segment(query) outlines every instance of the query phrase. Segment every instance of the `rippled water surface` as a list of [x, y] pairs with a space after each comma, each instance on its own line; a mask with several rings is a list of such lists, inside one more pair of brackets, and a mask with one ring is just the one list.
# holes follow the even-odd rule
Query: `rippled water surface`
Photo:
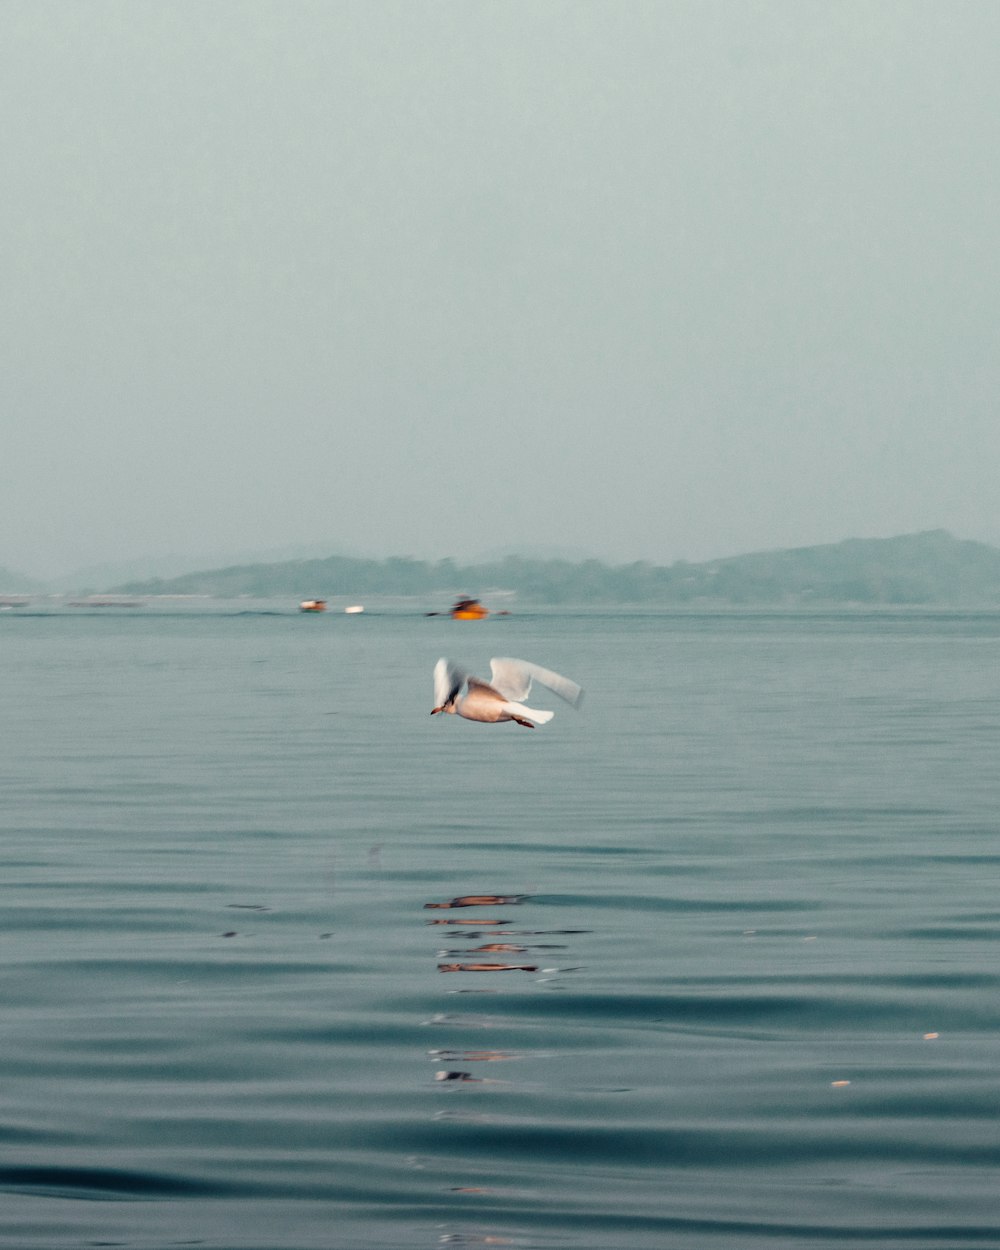
[[[965, 614], [803, 615], [520, 614], [469, 624], [399, 612], [315, 616], [222, 610], [8, 613], [0, 619], [3, 672], [0, 1239], [5, 1247], [184, 1246], [262, 1250], [503, 1246], [582, 1250], [634, 1247], [1000, 1246], [1000, 806], [1000, 616]], [[575, 677], [588, 691], [580, 713], [532, 692], [558, 715], [538, 731], [430, 717], [432, 664], [442, 653], [486, 674], [491, 654], [523, 656]]]

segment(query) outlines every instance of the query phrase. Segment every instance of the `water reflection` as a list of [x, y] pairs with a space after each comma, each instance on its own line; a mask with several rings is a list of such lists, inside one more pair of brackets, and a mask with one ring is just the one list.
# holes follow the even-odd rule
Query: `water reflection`
[[[489, 1245], [487, 1246], [511, 1246], [516, 1244], [513, 1239], [497, 1235], [485, 1235], [454, 1233], [441, 1234], [439, 1241], [439, 1245], [472, 1246]], [[469, 1189], [460, 1189], [453, 1192], [475, 1192]]]
[[[567, 950], [567, 943], [535, 942], [533, 938], [587, 933], [586, 929], [504, 928], [514, 923], [511, 919], [499, 917], [499, 908], [541, 906], [527, 895], [466, 894], [443, 901], [425, 902], [424, 911], [461, 911], [472, 908], [490, 908], [490, 914], [424, 917], [428, 926], [446, 926], [447, 948], [438, 950], [438, 973], [463, 974], [493, 982], [495, 973], [528, 973], [529, 978], [504, 979], [504, 988], [485, 985], [449, 989], [448, 993], [518, 994], [559, 990], [559, 977], [578, 968], [541, 966], [529, 960], [532, 952]], [[486, 1076], [481, 1065], [552, 1057], [550, 1052], [443, 1045], [427, 1050], [428, 1058], [435, 1064], [434, 1084], [442, 1093], [462, 1099], [462, 1109], [439, 1110], [433, 1114], [434, 1121], [483, 1125], [503, 1122], [505, 1117], [465, 1102], [466, 1097], [496, 1097], [513, 1090], [526, 1091], [528, 1084]], [[519, 1028], [525, 1021], [506, 1013], [501, 1016], [438, 1013], [426, 1023], [458, 1032], [474, 1028], [505, 1029]], [[456, 1178], [447, 1192], [471, 1197], [495, 1195], [500, 1192], [489, 1183], [496, 1177], [484, 1173], [479, 1159], [468, 1161], [474, 1175]], [[475, 1232], [456, 1229], [441, 1236], [438, 1244], [467, 1245], [515, 1245], [517, 1241], [492, 1230]], [[513, 956], [494, 960], [483, 956]], [[523, 963], [516, 956], [529, 956]]]
[[495, 895], [467, 895], [457, 897], [445, 902], [431, 902], [423, 904], [425, 909], [445, 909], [484, 906], [516, 905], [522, 903], [526, 896], [520, 895], [509, 896]]
[[[467, 917], [449, 917], [447, 918], [435, 918], [424, 922], [429, 925], [467, 925], [473, 922]], [[481, 927], [502, 926], [513, 922], [508, 919], [478, 919], [474, 922]], [[435, 904], [428, 904], [427, 906], [442, 906]]]
[[453, 1070], [443, 1069], [435, 1072], [435, 1080], [439, 1082], [448, 1081], [460, 1081], [478, 1084], [490, 1084], [497, 1085], [507, 1083], [495, 1078], [481, 1077], [474, 1076], [469, 1072], [462, 1070]]
[[510, 971], [538, 972], [538, 966], [529, 964], [513, 964], [482, 962], [480, 963], [452, 963], [438, 964], [438, 970], [443, 973], [462, 972], [487, 973]]
[[458, 1060], [466, 1062], [490, 1062], [510, 1060], [520, 1058], [518, 1054], [494, 1050], [452, 1050], [436, 1049], [429, 1052], [431, 1057], [438, 1060]]

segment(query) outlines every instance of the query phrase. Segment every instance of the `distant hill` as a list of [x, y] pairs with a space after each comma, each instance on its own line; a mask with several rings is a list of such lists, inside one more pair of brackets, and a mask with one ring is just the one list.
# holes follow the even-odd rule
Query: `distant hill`
[[668, 567], [643, 562], [613, 567], [596, 560], [578, 562], [510, 556], [491, 563], [460, 566], [450, 560], [428, 562], [399, 557], [379, 561], [341, 557], [234, 566], [177, 577], [126, 583], [111, 590], [131, 595], [289, 596], [293, 598], [378, 595], [419, 596], [437, 603], [459, 595], [487, 596], [501, 589], [515, 592], [522, 603], [602, 603], [676, 605], [830, 606], [835, 605], [1000, 605], [1000, 549], [980, 542], [959, 540], [942, 529], [886, 539], [851, 539], [838, 543], [749, 554], [701, 563], [679, 561]]
[[[852, 539], [833, 544], [750, 554], [697, 566], [696, 581], [700, 592], [731, 603], [800, 603], [917, 605], [1000, 604], [1000, 548], [977, 542], [957, 539], [942, 529], [886, 539]], [[706, 577], [713, 585], [706, 588]]]

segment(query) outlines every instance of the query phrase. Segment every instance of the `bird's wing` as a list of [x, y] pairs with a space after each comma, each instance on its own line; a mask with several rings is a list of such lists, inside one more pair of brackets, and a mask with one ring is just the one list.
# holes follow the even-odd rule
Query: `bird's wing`
[[453, 701], [459, 694], [467, 679], [467, 674], [447, 658], [441, 657], [434, 668], [434, 698], [436, 707], [444, 707]]
[[530, 662], [512, 658], [496, 657], [491, 660], [492, 685], [510, 701], [520, 702], [527, 696], [533, 680], [543, 685], [574, 706], [578, 706], [583, 696], [582, 688], [568, 678]]

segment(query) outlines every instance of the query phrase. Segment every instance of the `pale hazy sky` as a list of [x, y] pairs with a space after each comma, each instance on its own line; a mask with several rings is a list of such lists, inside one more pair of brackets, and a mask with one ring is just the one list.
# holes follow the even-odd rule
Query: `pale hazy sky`
[[3, 0], [0, 4], [0, 236], [2, 284], [0, 563], [42, 575], [101, 561], [309, 544], [347, 553], [467, 557], [495, 549], [571, 547], [616, 560], [668, 561], [946, 526], [962, 537], [1000, 540], [1000, 3], [956, 0], [547, 0]]

